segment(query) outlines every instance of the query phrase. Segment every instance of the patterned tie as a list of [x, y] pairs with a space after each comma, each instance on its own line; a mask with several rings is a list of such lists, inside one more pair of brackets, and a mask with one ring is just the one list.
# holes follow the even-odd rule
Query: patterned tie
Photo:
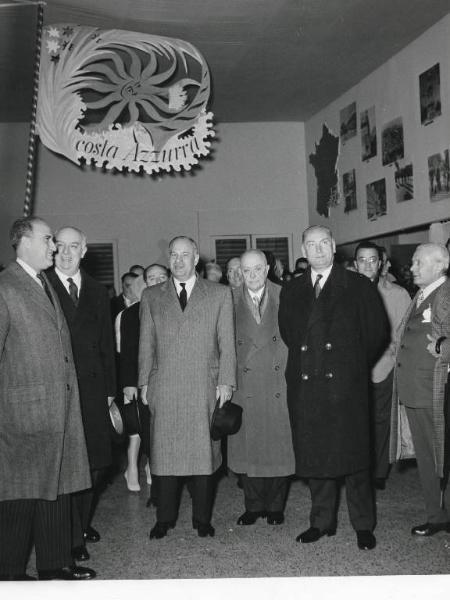
[[257, 323], [260, 323], [261, 319], [260, 302], [257, 296], [253, 296], [252, 299], [254, 307], [254, 313]]
[[185, 288], [186, 284], [184, 283], [180, 283], [182, 289], [181, 290], [179, 296], [179, 300], [182, 311], [184, 311], [187, 303], [187, 292]]
[[76, 284], [70, 276], [67, 280], [69, 283], [69, 294], [71, 299], [76, 307], [78, 306], [78, 299], [79, 301], [78, 294], [78, 288]]
[[417, 298], [416, 305], [416, 307], [419, 307], [422, 302], [423, 302], [424, 298], [424, 294], [423, 290], [421, 290]]
[[321, 278], [322, 280], [322, 275], [320, 274], [319, 273], [316, 277], [316, 279], [314, 285], [314, 293], [316, 300], [320, 294], [321, 290], [320, 283]]
[[37, 277], [41, 283], [44, 290], [53, 307], [54, 307], [54, 303], [47, 283], [45, 279], [41, 273], [40, 273], [36, 275], [38, 276]]

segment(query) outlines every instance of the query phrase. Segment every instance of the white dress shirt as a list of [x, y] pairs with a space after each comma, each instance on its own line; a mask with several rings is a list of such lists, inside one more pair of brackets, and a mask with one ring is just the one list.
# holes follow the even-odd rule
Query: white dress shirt
[[[185, 282], [181, 282], [185, 284], [185, 288], [187, 295], [188, 300], [191, 294], [197, 278], [195, 274]], [[177, 279], [173, 278], [177, 295], [179, 296], [182, 289], [181, 283]]]

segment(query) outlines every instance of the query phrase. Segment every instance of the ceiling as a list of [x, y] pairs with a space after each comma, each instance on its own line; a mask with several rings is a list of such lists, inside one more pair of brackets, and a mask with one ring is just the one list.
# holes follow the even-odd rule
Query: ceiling
[[[117, 28], [183, 39], [190, 42], [200, 50], [208, 63], [212, 75], [213, 93], [210, 105], [217, 121], [228, 122], [263, 121], [304, 121], [359, 81], [443, 17], [450, 12], [450, 0], [250, 0], [47, 0], [44, 15], [46, 24], [62, 22], [94, 26], [108, 29]], [[26, 7], [27, 2], [0, 0], [0, 121], [26, 121], [29, 115], [33, 59], [32, 55], [35, 14]]]

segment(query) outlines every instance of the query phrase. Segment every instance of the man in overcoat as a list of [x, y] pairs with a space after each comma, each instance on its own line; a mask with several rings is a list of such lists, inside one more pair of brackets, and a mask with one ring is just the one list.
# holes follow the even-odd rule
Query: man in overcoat
[[109, 408], [115, 394], [115, 360], [108, 293], [105, 287], [100, 284], [80, 268], [80, 263], [87, 250], [87, 240], [85, 234], [77, 228], [67, 226], [58, 230], [55, 235], [56, 250], [55, 268], [48, 271], [47, 275], [57, 294], [69, 327], [78, 382], [82, 416], [92, 480], [92, 488], [72, 495], [73, 555], [76, 560], [89, 560], [89, 555], [84, 542], [98, 542], [101, 535], [90, 525], [104, 475], [112, 460]]
[[[440, 481], [443, 476], [445, 432], [444, 411], [444, 391], [447, 380], [450, 361], [450, 281], [446, 276], [449, 263], [449, 253], [443, 245], [429, 243], [418, 246], [413, 256], [411, 270], [419, 290], [413, 299], [400, 327], [395, 369], [391, 424], [390, 457], [392, 462], [401, 456], [402, 441], [408, 439], [408, 423], [415, 452], [424, 499], [427, 522], [412, 528], [411, 533], [417, 536], [430, 536], [440, 531], [450, 532], [450, 491], [447, 486], [446, 493], [441, 495]], [[399, 418], [400, 403], [406, 408], [407, 424]]]
[[16, 220], [10, 231], [11, 242], [16, 252], [16, 259], [0, 275], [0, 579], [29, 579], [25, 572], [31, 543], [36, 547], [36, 565], [40, 579], [91, 579], [95, 574], [92, 570], [75, 566], [71, 554], [70, 494], [91, 486], [89, 467], [79, 402], [78, 388], [69, 331], [57, 297], [42, 271], [52, 264], [55, 247], [50, 227], [39, 218], [30, 217]]
[[214, 529], [210, 523], [214, 488], [212, 475], [221, 465], [220, 441], [211, 441], [210, 424], [217, 398], [221, 404], [230, 399], [235, 386], [236, 368], [232, 296], [229, 287], [196, 277], [195, 267], [199, 259], [198, 249], [194, 240], [180, 235], [169, 243], [169, 264], [172, 276], [167, 282], [145, 289], [142, 295], [140, 317], [139, 368], [138, 384], [143, 400], [148, 402], [151, 422], [151, 473], [157, 476], [158, 494], [157, 521], [150, 533], [150, 538], [161, 538], [174, 526], [177, 518], [180, 478], [192, 475], [193, 526], [201, 537], [214, 536]]
[[258, 250], [249, 250], [241, 256], [241, 265], [244, 281], [243, 285], [233, 290], [235, 312], [238, 385], [232, 401], [243, 407], [242, 426], [236, 434], [228, 437], [228, 466], [236, 473], [241, 474], [245, 501], [245, 512], [238, 518], [238, 525], [253, 525], [259, 517], [266, 517], [269, 524], [281, 524], [284, 520], [284, 509], [288, 488], [288, 476], [294, 473], [295, 468], [284, 375], [287, 359], [287, 349], [280, 336], [278, 324], [278, 314], [280, 287], [267, 279], [268, 267], [264, 253]]
[[279, 316], [280, 332], [289, 350], [286, 378], [288, 389], [288, 402], [296, 462], [296, 474], [308, 479], [312, 501], [309, 528], [296, 538], [303, 543], [315, 542], [324, 535], [334, 535], [336, 531], [338, 487], [337, 480], [344, 477], [350, 521], [357, 534], [357, 544], [360, 549], [373, 549], [377, 542], [372, 532], [375, 525], [375, 514], [373, 492], [370, 475], [368, 391], [371, 367], [389, 342], [387, 319], [379, 294], [369, 280], [334, 263], [335, 242], [329, 229], [322, 226], [311, 226], [303, 234], [303, 251], [310, 265], [304, 275], [287, 284], [281, 291]]

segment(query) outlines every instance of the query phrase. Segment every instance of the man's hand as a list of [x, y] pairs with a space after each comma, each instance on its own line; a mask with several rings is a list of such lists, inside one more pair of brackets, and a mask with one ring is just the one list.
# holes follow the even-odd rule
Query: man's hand
[[435, 358], [439, 358], [439, 354], [437, 354], [435, 350], [437, 338], [434, 337], [427, 333], [427, 337], [430, 342], [427, 346], [427, 349], [431, 355]]
[[140, 397], [144, 405], [148, 405], [147, 394], [147, 385], [145, 385], [141, 387], [139, 391], [140, 393]]
[[128, 386], [123, 388], [124, 398], [124, 404], [128, 404], [132, 402], [133, 399], [137, 398], [137, 387], [132, 386]]
[[217, 385], [216, 390], [216, 400], [219, 400], [219, 406], [222, 407], [225, 402], [231, 399], [233, 391], [232, 392], [232, 387], [229, 385], [223, 384], [221, 385]]

